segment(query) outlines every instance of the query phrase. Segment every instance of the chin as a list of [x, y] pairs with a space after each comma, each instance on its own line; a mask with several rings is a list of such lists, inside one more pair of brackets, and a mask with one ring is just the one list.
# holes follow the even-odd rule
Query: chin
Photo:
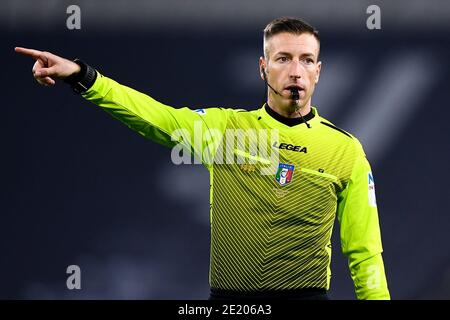
[[298, 108], [303, 106], [304, 105], [304, 101], [301, 99], [297, 100], [289, 100], [289, 104], [288, 102], [289, 107], [293, 107]]

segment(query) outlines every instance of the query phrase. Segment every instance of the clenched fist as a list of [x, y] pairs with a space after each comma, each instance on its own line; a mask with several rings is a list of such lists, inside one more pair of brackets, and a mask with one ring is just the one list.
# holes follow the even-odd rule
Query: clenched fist
[[62, 80], [76, 73], [80, 72], [80, 66], [76, 63], [48, 52], [25, 48], [20, 47], [16, 47], [15, 50], [17, 52], [33, 58], [37, 61], [33, 64], [32, 72], [34, 77], [39, 84], [47, 86], [53, 86], [55, 83], [55, 79], [60, 79]]

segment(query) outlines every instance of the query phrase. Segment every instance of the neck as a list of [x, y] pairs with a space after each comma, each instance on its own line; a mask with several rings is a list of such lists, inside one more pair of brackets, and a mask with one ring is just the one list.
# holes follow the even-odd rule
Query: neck
[[315, 115], [311, 109], [311, 112], [304, 116], [291, 118], [288, 118], [281, 115], [276, 112], [271, 108], [266, 103], [264, 107], [268, 115], [269, 115], [276, 120], [286, 125], [291, 127], [304, 123], [306, 123], [306, 125], [309, 129], [311, 127], [307, 121], [312, 120], [315, 116]]
[[284, 117], [289, 118], [297, 118], [309, 114], [311, 110], [311, 100], [310, 100], [304, 105], [292, 104], [287, 106], [283, 106], [279, 104], [276, 103], [276, 102], [269, 98], [267, 102], [268, 106], [277, 113]]

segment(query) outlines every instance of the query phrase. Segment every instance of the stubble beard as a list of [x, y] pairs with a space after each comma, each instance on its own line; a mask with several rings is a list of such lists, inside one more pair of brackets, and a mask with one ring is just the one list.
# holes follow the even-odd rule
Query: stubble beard
[[290, 103], [288, 109], [289, 107], [289, 113], [299, 113], [299, 112], [302, 107], [299, 102], [301, 101], [299, 100], [293, 100], [291, 99]]

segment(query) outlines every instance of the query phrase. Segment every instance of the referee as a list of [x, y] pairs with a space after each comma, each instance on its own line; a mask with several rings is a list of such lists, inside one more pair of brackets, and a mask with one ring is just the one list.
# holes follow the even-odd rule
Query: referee
[[[320, 75], [321, 64], [319, 60], [320, 40], [318, 32], [303, 20], [291, 18], [281, 18], [270, 22], [264, 30], [264, 56], [259, 59], [260, 75], [267, 87], [267, 100], [262, 107], [251, 111], [240, 109], [210, 108], [194, 110], [183, 108], [176, 109], [156, 101], [150, 97], [114, 81], [80, 60], [71, 61], [47, 52], [17, 47], [15, 51], [36, 59], [32, 70], [35, 78], [42, 85], [53, 86], [56, 79], [64, 80], [85, 99], [92, 102], [145, 137], [169, 147], [183, 146], [199, 158], [210, 172], [211, 185], [210, 194], [211, 241], [210, 272], [211, 299], [259, 298], [281, 299], [326, 299], [330, 283], [331, 237], [335, 216], [339, 220], [342, 251], [347, 257], [357, 299], [390, 299], [382, 257], [382, 248], [373, 175], [360, 142], [351, 134], [337, 127], [319, 115], [318, 108], [311, 106], [311, 98]], [[246, 139], [237, 139], [243, 131]]]

